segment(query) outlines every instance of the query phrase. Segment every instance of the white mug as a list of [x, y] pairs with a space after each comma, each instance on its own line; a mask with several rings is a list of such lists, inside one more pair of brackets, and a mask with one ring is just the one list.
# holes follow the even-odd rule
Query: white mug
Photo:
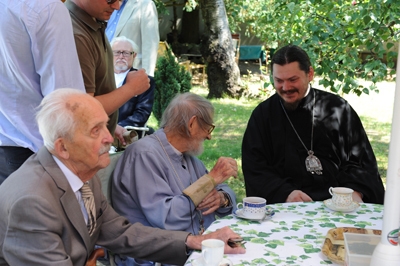
[[352, 193], [354, 192], [352, 189], [344, 187], [334, 187], [336, 188], [330, 187], [329, 190], [329, 192], [332, 196], [332, 203], [338, 207], [343, 208], [349, 207], [352, 203], [353, 201], [352, 197]]
[[262, 219], [264, 216], [266, 212], [266, 207], [265, 209], [266, 203], [266, 199], [259, 197], [247, 197], [243, 199], [243, 203], [238, 203], [237, 206], [238, 210], [240, 205], [244, 206], [243, 207], [243, 214], [246, 218], [257, 219]]
[[224, 248], [225, 244], [223, 241], [216, 239], [206, 239], [208, 240], [204, 240], [201, 242], [202, 248], [202, 255], [205, 262], [205, 265], [210, 266], [218, 266], [221, 261], [222, 261], [224, 252]]

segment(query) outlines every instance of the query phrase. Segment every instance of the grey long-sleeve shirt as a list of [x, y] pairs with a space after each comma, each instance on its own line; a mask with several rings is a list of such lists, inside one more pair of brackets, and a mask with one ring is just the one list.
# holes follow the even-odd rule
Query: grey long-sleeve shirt
[[[197, 235], [200, 223], [199, 212], [195, 211], [195, 206], [191, 200], [182, 193], [181, 181], [185, 189], [208, 172], [204, 165], [198, 158], [183, 154], [179, 155], [167, 139], [163, 129], [160, 129], [153, 134], [129, 146], [119, 160], [114, 172], [112, 188], [112, 201], [114, 209], [121, 215], [125, 217], [131, 222], [139, 222], [145, 225], [170, 230], [182, 230]], [[215, 188], [229, 194], [233, 206], [219, 209], [213, 213], [203, 217], [205, 229], [215, 220], [215, 215], [222, 217], [231, 213], [233, 208], [236, 204], [236, 195], [226, 184], [221, 184]], [[155, 135], [159, 137], [179, 177], [175, 173], [167, 156]]]

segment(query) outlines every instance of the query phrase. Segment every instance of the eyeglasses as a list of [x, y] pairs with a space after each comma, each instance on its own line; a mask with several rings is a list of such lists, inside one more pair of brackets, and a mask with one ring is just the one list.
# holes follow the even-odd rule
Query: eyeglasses
[[110, 5], [116, 2], [118, 0], [106, 0], [106, 2]]
[[116, 56], [120, 56], [122, 53], [123, 57], [130, 57], [133, 53], [134, 55], [134, 52], [122, 51], [113, 51], [113, 55]]
[[203, 118], [199, 117], [198, 118], [200, 119], [206, 124], [211, 127], [208, 129], [208, 134], [211, 134], [215, 128], [215, 125], [211, 124], [208, 124]]

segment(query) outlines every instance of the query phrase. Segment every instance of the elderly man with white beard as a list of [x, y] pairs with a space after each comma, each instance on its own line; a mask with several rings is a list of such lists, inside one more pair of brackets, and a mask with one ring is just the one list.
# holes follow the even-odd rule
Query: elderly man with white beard
[[[202, 233], [215, 219], [215, 215], [222, 217], [232, 213], [233, 208], [236, 204], [236, 196], [226, 183], [218, 185], [214, 181], [217, 176], [237, 176], [237, 164], [234, 159], [221, 157], [209, 173], [204, 164], [196, 157], [203, 152], [203, 142], [211, 139], [211, 134], [215, 127], [213, 123], [214, 108], [210, 102], [202, 97], [191, 93], [184, 93], [175, 97], [164, 111], [160, 127], [155, 133], [136, 142], [129, 146], [119, 160], [114, 172], [112, 188], [112, 200], [114, 209], [131, 222], [139, 222], [144, 225], [171, 230], [181, 230], [197, 235]], [[120, 256], [126, 265], [140, 265], [144, 262], [137, 261], [132, 264], [132, 258]], [[225, 167], [231, 171], [221, 170]]]
[[[151, 113], [154, 100], [154, 95], [155, 81], [153, 77], [149, 76], [150, 82], [150, 88], [143, 93], [132, 98], [119, 108], [118, 125], [123, 126], [121, 127], [130, 126], [143, 127], [148, 119]], [[132, 67], [134, 60], [137, 55], [138, 46], [133, 41], [123, 36], [114, 39], [111, 43], [114, 59], [114, 72], [117, 89], [118, 88], [125, 84], [127, 74], [131, 71], [138, 71]]]

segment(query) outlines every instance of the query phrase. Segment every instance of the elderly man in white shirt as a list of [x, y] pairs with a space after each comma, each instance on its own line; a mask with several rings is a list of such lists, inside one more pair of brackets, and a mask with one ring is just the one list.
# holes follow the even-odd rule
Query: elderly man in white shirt
[[[149, 76], [150, 84], [150, 88], [146, 91], [128, 100], [124, 105], [119, 108], [118, 125], [123, 127], [127, 126], [144, 127], [151, 114], [154, 100], [155, 81], [153, 77]], [[114, 38], [111, 45], [113, 53], [114, 71], [114, 75], [116, 83], [116, 87], [118, 88], [125, 84], [127, 74], [131, 71], [138, 71], [134, 68], [132, 66], [138, 51], [138, 46], [131, 40], [121, 35], [120, 37]], [[153, 130], [151, 128], [149, 132], [150, 134]], [[140, 133], [138, 137], [142, 137]]]

